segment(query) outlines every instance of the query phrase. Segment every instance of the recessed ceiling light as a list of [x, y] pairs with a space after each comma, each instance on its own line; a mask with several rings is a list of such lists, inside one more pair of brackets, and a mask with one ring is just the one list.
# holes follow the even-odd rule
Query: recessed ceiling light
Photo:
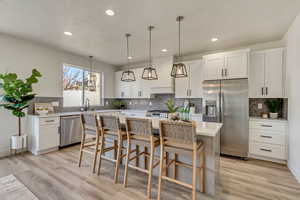
[[128, 59], [132, 59], [133, 57], [132, 56], [128, 56]]
[[72, 36], [72, 33], [67, 31], [63, 33], [68, 36]]
[[213, 38], [212, 37], [211, 42], [215, 42], [218, 41], [218, 38]]
[[111, 16], [115, 15], [114, 11], [109, 9], [105, 11], [106, 14], [110, 16]]
[[163, 49], [160, 51], [164, 52], [167, 52], [167, 49]]

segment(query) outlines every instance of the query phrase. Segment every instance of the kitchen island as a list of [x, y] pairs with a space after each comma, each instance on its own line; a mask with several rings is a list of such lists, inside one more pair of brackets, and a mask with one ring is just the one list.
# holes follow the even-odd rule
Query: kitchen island
[[[211, 195], [215, 195], [217, 186], [219, 169], [220, 149], [220, 130], [223, 124], [219, 123], [196, 121], [196, 130], [197, 138], [203, 142], [205, 146], [205, 193]], [[76, 112], [68, 112], [51, 114], [43, 116], [36, 116], [32, 115], [28, 117], [30, 118], [39, 119], [40, 123], [43, 122], [49, 122], [52, 128], [52, 123], [59, 124], [59, 118], [69, 116], [79, 115], [84, 113], [105, 114], [115, 115], [119, 117], [121, 124], [124, 124], [126, 117], [134, 117], [146, 119], [151, 119], [153, 128], [155, 132], [158, 132], [160, 120], [165, 120], [164, 118], [154, 117], [146, 117], [146, 111], [118, 110], [98, 110], [100, 111]], [[40, 142], [43, 135], [48, 142], [49, 140], [49, 136], [56, 136], [52, 146], [50, 149], [48, 145], [42, 148], [42, 151], [30, 151], [36, 155], [44, 152], [48, 152], [53, 149], [56, 150], [59, 145], [59, 139], [56, 138], [58, 136], [57, 132], [50, 133], [48, 130], [47, 138], [45, 134], [36, 134], [36, 136], [41, 135], [38, 137]], [[191, 183], [192, 177], [192, 173], [191, 169], [185, 168], [178, 165], [177, 172], [177, 178], [182, 181], [189, 183]], [[177, 158], [179, 160], [187, 163], [191, 163], [193, 157], [186, 156], [182, 156], [179, 154]], [[29, 147], [33, 146], [31, 141], [36, 137], [30, 136], [29, 139]], [[153, 170], [154, 176], [158, 176], [158, 166]], [[141, 158], [139, 163], [142, 168], [144, 164], [143, 158]], [[172, 174], [173, 167], [171, 166], [169, 170], [169, 174]], [[159, 156], [159, 148], [157, 148], [155, 153]], [[170, 159], [172, 159], [174, 155], [170, 153]], [[200, 188], [200, 184], [198, 182], [196, 187]], [[36, 127], [35, 123], [29, 123]], [[201, 165], [200, 160], [198, 164], [199, 167]], [[44, 127], [46, 124], [39, 124]], [[200, 177], [196, 179], [200, 182]], [[57, 130], [57, 126], [55, 126], [55, 130]], [[42, 147], [42, 144], [37, 145]], [[33, 131], [28, 130], [29, 133]], [[46, 130], [45, 128], [40, 130]]]

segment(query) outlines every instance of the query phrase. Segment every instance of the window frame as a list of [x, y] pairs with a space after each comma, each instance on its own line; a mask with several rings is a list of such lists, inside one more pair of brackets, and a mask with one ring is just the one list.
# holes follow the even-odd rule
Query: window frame
[[[99, 73], [101, 78], [100, 81], [100, 104], [95, 105], [91, 104], [90, 106], [104, 106], [104, 72], [100, 70], [96, 69], [94, 69], [90, 70], [90, 68], [85, 66], [72, 64], [66, 63], [62, 63], [61, 72], [61, 90], [62, 98], [64, 98], [64, 94], [63, 96], [64, 90], [64, 86], [63, 82], [64, 78], [64, 67], [67, 66], [73, 67], [81, 70], [90, 72], [90, 71], [95, 73]], [[81, 107], [83, 107], [85, 102], [85, 94], [84, 85], [82, 91], [83, 93], [81, 101], [82, 105], [83, 106], [79, 106]], [[63, 107], [78, 107], [78, 106], [64, 106], [64, 101], [63, 103]], [[84, 81], [83, 82], [84, 84]]]

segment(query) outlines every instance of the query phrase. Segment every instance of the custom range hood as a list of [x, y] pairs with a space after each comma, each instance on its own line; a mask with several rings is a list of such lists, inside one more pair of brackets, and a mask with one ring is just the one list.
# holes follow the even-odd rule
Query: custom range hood
[[158, 80], [151, 81], [149, 82], [148, 80], [147, 84], [150, 84], [150, 93], [153, 94], [174, 94], [175, 92], [175, 80], [174, 78], [170, 76], [170, 66], [172, 66], [174, 61], [173, 56], [166, 56], [164, 57], [158, 57], [153, 59], [154, 64], [155, 63], [158, 75]]

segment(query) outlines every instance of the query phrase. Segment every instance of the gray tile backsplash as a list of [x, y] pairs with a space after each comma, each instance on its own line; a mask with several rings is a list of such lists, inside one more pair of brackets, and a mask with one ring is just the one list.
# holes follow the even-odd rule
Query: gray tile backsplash
[[[269, 111], [265, 103], [267, 99], [268, 98], [249, 98], [249, 113], [250, 117], [261, 117], [261, 114], [264, 113], [269, 112]], [[288, 100], [287, 98], [283, 98], [282, 101], [282, 107], [279, 113], [279, 117], [285, 119], [287, 119], [288, 115]], [[260, 109], [258, 108], [258, 104], [262, 104], [262, 109]], [[273, 100], [271, 99], [269, 98], [269, 100]]]
[[182, 106], [185, 100], [189, 100], [189, 102], [195, 104], [196, 109], [196, 113], [201, 113], [202, 111], [202, 100], [201, 98], [189, 99], [181, 98], [177, 98], [172, 94], [158, 94], [153, 97], [155, 98], [147, 99], [122, 99], [123, 102], [125, 102], [127, 110], [128, 109], [148, 110], [167, 110], [167, 106], [165, 104], [168, 99], [172, 99], [175, 102], [176, 106]]

